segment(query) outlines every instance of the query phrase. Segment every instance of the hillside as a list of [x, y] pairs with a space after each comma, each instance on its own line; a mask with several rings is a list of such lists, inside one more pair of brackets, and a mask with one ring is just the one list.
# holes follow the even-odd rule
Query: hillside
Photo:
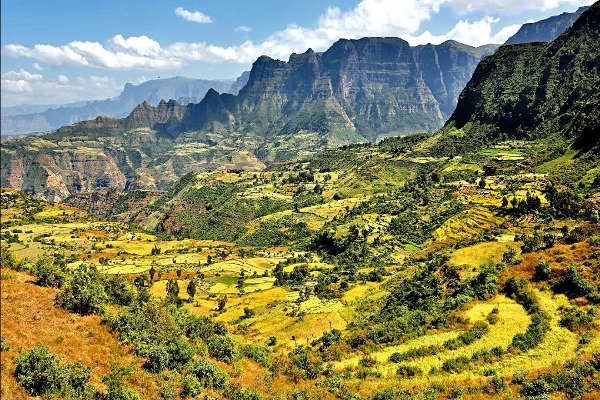
[[44, 110], [14, 114], [2, 112], [1, 127], [3, 140], [6, 136], [54, 130], [62, 126], [93, 119], [98, 116], [121, 117], [128, 115], [135, 106], [145, 101], [153, 105], [157, 105], [162, 100], [172, 99], [189, 102], [196, 99], [202, 99], [210, 88], [226, 93], [237, 93], [247, 80], [241, 76], [235, 83], [228, 81], [194, 79], [179, 77], [151, 80], [135, 85], [127, 83], [118, 97], [111, 99], [81, 102], [59, 106], [48, 107]]
[[600, 136], [600, 96], [597, 88], [600, 82], [600, 5], [595, 4], [576, 21], [570, 29], [550, 43], [531, 43], [503, 46], [492, 56], [486, 58], [478, 66], [471, 80], [461, 94], [455, 111], [442, 130], [445, 134], [439, 147], [440, 151], [480, 146], [484, 143], [507, 139], [528, 139], [550, 137], [559, 137], [578, 148], [588, 149], [597, 146]]
[[74, 193], [93, 191], [104, 187], [165, 189], [188, 171], [240, 169], [261, 170], [267, 163], [311, 155], [325, 148], [356, 142], [372, 141], [385, 136], [438, 129], [451, 112], [458, 96], [480, 59], [494, 50], [494, 46], [472, 47], [449, 41], [437, 46], [410, 47], [407, 42], [396, 38], [367, 38], [359, 40], [340, 40], [324, 53], [316, 53], [310, 50], [303, 54], [293, 54], [288, 63], [261, 56], [254, 64], [246, 85], [237, 96], [209, 90], [201, 102], [184, 106], [175, 101], [161, 101], [155, 108], [146, 101], [140, 104], [124, 119], [102, 117], [61, 128], [49, 135], [4, 142], [2, 146], [2, 185], [12, 187], [52, 200], [60, 200]]
[[559, 15], [553, 16], [543, 20], [524, 24], [515, 35], [511, 36], [504, 44], [513, 44], [543, 41], [549, 42], [555, 39], [572, 25], [589, 7], [580, 7], [575, 12], [569, 13], [566, 12]]

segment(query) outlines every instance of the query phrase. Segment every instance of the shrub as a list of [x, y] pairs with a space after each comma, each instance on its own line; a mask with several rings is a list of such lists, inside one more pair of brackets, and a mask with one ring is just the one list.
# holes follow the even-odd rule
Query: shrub
[[534, 280], [539, 281], [544, 281], [548, 279], [549, 279], [551, 273], [551, 269], [548, 264], [544, 261], [540, 261], [536, 266], [534, 276]]
[[130, 281], [118, 275], [113, 275], [105, 280], [104, 287], [107, 296], [110, 301], [116, 304], [126, 306], [133, 305], [136, 301], [138, 297], [138, 291], [135, 285]]
[[160, 373], [169, 366], [169, 355], [166, 348], [163, 346], [157, 346], [152, 349], [148, 354], [148, 358], [144, 365], [144, 368], [153, 373]]
[[10, 349], [10, 347], [6, 341], [6, 340], [4, 337], [0, 337], [0, 351], [2, 352], [9, 351]]
[[80, 397], [88, 389], [87, 384], [90, 378], [90, 374], [91, 368], [86, 368], [78, 362], [71, 364], [61, 365], [60, 358], [55, 355], [51, 354], [46, 346], [40, 345], [22, 353], [15, 359], [16, 367], [14, 374], [17, 381], [30, 395], [37, 396], [44, 396], [69, 395], [75, 397]]
[[56, 303], [65, 309], [82, 315], [86, 315], [100, 311], [101, 307], [107, 298], [103, 285], [99, 281], [99, 276], [95, 267], [89, 267], [82, 263], [76, 270], [71, 281], [56, 295]]
[[401, 365], [396, 369], [396, 374], [402, 376], [407, 377], [411, 377], [422, 374], [422, 370], [419, 368], [414, 366], [406, 365]]
[[359, 365], [363, 367], [371, 367], [375, 366], [377, 362], [376, 361], [374, 358], [369, 357], [365, 357], [359, 360]]
[[164, 384], [159, 386], [157, 391], [158, 393], [159, 398], [165, 400], [174, 400], [177, 398], [177, 394], [173, 386], [171, 385]]
[[538, 378], [534, 381], [524, 383], [519, 390], [521, 394], [525, 399], [532, 400], [537, 400], [548, 399], [550, 394], [552, 391], [552, 387], [543, 380]]
[[124, 381], [124, 377], [129, 375], [132, 373], [128, 368], [111, 365], [111, 372], [103, 376], [102, 381], [107, 386], [107, 393], [98, 396], [98, 400], [140, 400], [139, 395], [134, 391], [126, 387]]
[[570, 265], [565, 272], [553, 286], [553, 290], [558, 293], [562, 293], [566, 295], [570, 298], [586, 296], [594, 292], [593, 286], [583, 278], [577, 269], [574, 265]]
[[585, 311], [578, 309], [574, 307], [570, 307], [565, 310], [563, 315], [559, 322], [561, 326], [566, 328], [572, 331], [582, 328], [592, 323], [596, 315], [596, 309], [593, 307]]
[[220, 390], [225, 388], [229, 378], [226, 372], [221, 367], [204, 359], [202, 359], [193, 363], [188, 369], [188, 374], [195, 377], [203, 387]]
[[58, 264], [52, 259], [48, 257], [41, 257], [34, 266], [33, 273], [38, 277], [37, 284], [44, 287], [55, 287], [59, 288], [62, 287], [65, 281], [65, 275], [62, 269], [62, 266]]
[[244, 346], [242, 350], [242, 355], [257, 362], [257, 363], [265, 368], [269, 366], [269, 362], [272, 352], [268, 348], [255, 345], [249, 344]]
[[239, 356], [238, 351], [236, 346], [232, 338], [228, 336], [214, 335], [210, 337], [206, 342], [208, 349], [210, 355], [221, 361], [225, 362], [230, 363]]
[[194, 375], [188, 374], [183, 378], [181, 383], [182, 385], [182, 389], [180, 395], [182, 398], [191, 397], [196, 397], [202, 393], [204, 387], [198, 378]]
[[179, 367], [185, 365], [193, 359], [195, 353], [193, 348], [183, 339], [177, 339], [166, 344], [166, 350], [168, 354], [168, 365], [169, 369], [175, 369]]

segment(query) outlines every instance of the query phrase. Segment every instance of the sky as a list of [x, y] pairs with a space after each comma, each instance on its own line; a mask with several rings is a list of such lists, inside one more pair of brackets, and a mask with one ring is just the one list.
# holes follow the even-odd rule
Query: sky
[[525, 23], [576, 10], [579, 6], [592, 4], [589, 0], [281, 0], [104, 0], [100, 1], [64, 0], [1, 0], [1, 92], [2, 106], [41, 104], [62, 104], [76, 101], [117, 97], [126, 82], [137, 84], [146, 80], [176, 76], [209, 79], [233, 79], [251, 68], [252, 62], [262, 54], [286, 61], [292, 52], [301, 53], [310, 48], [316, 51], [323, 51], [340, 38], [359, 38], [367, 36], [394, 36], [403, 38], [413, 45], [430, 43], [437, 44], [449, 39], [476, 46], [491, 43], [502, 43]]

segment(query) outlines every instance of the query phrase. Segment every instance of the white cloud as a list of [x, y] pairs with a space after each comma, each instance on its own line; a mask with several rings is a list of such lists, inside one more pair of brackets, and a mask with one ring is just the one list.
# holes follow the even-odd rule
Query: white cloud
[[440, 0], [438, 4], [449, 6], [456, 12], [460, 14], [465, 14], [477, 11], [482, 11], [486, 13], [498, 13], [515, 14], [527, 10], [551, 10], [563, 5], [576, 7], [577, 6], [589, 5], [593, 3], [593, 0], [529, 0], [525, 1], [521, 0]]
[[112, 43], [119, 48], [127, 51], [131, 51], [141, 56], [151, 56], [159, 54], [161, 47], [159, 43], [155, 41], [144, 35], [138, 37], [132, 36], [126, 39], [120, 34], [118, 34], [111, 39]]
[[33, 63], [32, 65], [34, 69], [36, 69], [37, 71], [41, 71], [44, 69], [37, 63]]
[[[408, 40], [412, 45], [430, 43], [436, 44], [451, 39], [473, 45], [492, 43], [500, 44], [517, 31], [520, 25], [502, 26], [500, 18], [487, 15], [478, 20], [461, 19], [445, 34], [433, 34], [422, 29], [424, 23], [443, 6], [459, 10], [481, 10], [485, 6], [490, 13], [509, 9], [507, 3], [520, 8], [549, 7], [567, 3], [579, 5], [590, 1], [574, 0], [533, 0], [529, 2], [510, 0], [401, 0], [363, 0], [352, 9], [344, 11], [336, 7], [330, 7], [320, 16], [315, 27], [309, 28], [293, 24], [270, 35], [260, 43], [248, 40], [237, 45], [219, 46], [206, 42], [177, 42], [165, 47], [145, 35], [126, 38], [119, 34], [108, 41], [108, 48], [97, 42], [77, 41], [61, 46], [55, 46], [38, 44], [32, 47], [11, 44], [4, 47], [6, 56], [31, 58], [54, 66], [75, 65], [118, 70], [135, 69], [153, 70], [162, 69], [177, 69], [187, 62], [197, 61], [209, 63], [251, 63], [262, 54], [276, 58], [285, 59], [293, 52], [303, 52], [309, 47], [319, 51], [327, 49], [332, 43], [340, 38], [354, 39], [366, 36], [396, 36]], [[191, 12], [179, 7], [175, 12], [181, 16], [200, 20], [210, 18], [199, 12]]]
[[244, 25], [242, 25], [237, 27], [233, 30], [236, 32], [242, 32], [247, 33], [252, 32], [252, 28], [249, 27]]
[[[31, 84], [23, 79], [18, 80], [2, 79], [0, 87], [2, 92], [17, 93], [28, 92], [32, 92]], [[5, 97], [5, 95], [2, 96]]]
[[117, 35], [109, 41], [115, 47], [116, 51], [107, 50], [101, 43], [86, 41], [74, 41], [60, 47], [49, 45], [37, 44], [31, 48], [20, 45], [9, 44], [4, 47], [5, 55], [12, 57], [29, 58], [44, 62], [53, 66], [81, 66], [123, 70], [134, 69], [170, 69], [179, 68], [182, 64], [182, 60], [170, 57], [162, 51], [159, 44], [146, 36], [130, 37], [126, 39], [121, 35]]
[[27, 71], [23, 69], [18, 70], [20, 71], [9, 71], [5, 73], [1, 74], [3, 79], [16, 80], [24, 80], [28, 81], [35, 80], [40, 80], [44, 77], [40, 74], [32, 74]]
[[69, 78], [65, 75], [61, 74], [57, 76], [57, 81], [62, 84], [65, 84], [69, 82]]
[[520, 24], [511, 25], [503, 27], [498, 32], [493, 33], [492, 25], [499, 22], [499, 18], [485, 17], [477, 21], [471, 22], [468, 20], [460, 20], [450, 31], [445, 34], [439, 35], [434, 35], [427, 31], [417, 36], [405, 38], [412, 44], [425, 44], [429, 43], [438, 44], [448, 40], [454, 40], [476, 46], [480, 46], [486, 44], [502, 44], [511, 36], [515, 34], [521, 26]]
[[175, 14], [180, 17], [188, 21], [199, 23], [211, 23], [214, 21], [209, 16], [199, 11], [192, 12], [185, 9], [181, 7], [175, 8]]

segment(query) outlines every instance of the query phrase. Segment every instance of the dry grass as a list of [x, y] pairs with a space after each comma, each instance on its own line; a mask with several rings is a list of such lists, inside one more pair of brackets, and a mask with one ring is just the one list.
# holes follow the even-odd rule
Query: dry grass
[[54, 306], [55, 289], [38, 287], [31, 281], [32, 277], [25, 273], [10, 271], [14, 279], [1, 281], [2, 302], [1, 307], [1, 331], [10, 347], [10, 352], [2, 352], [1, 380], [2, 386], [2, 399], [25, 399], [30, 398], [20, 387], [13, 378], [14, 366], [12, 359], [22, 350], [27, 350], [39, 344], [47, 345], [52, 352], [71, 362], [81, 361], [85, 366], [93, 366], [91, 382], [98, 388], [102, 388], [101, 377], [110, 370], [111, 362], [132, 368], [133, 374], [127, 383], [145, 398], [149, 398], [155, 394], [156, 377], [140, 369], [143, 360], [131, 354], [129, 348], [118, 343], [106, 326], [100, 324], [100, 317], [96, 316], [83, 317], [69, 313]]

